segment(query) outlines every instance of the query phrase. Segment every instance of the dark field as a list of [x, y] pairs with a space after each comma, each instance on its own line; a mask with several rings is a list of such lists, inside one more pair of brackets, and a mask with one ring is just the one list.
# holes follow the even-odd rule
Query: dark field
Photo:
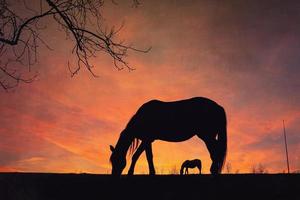
[[120, 199], [187, 199], [259, 199], [270, 199], [274, 200], [279, 199], [285, 200], [290, 199], [296, 200], [300, 199], [300, 174], [255, 174], [222, 175], [214, 177], [210, 175], [191, 175], [187, 176], [171, 175], [161, 175], [155, 176], [139, 175], [131, 177], [122, 176], [121, 178], [115, 178], [108, 175], [80, 174], [50, 174], [28, 173], [0, 173], [0, 200], [20, 199], [25, 200], [56, 200], [61, 199], [66, 200], [81, 199], [86, 200], [95, 199], [99, 200]]

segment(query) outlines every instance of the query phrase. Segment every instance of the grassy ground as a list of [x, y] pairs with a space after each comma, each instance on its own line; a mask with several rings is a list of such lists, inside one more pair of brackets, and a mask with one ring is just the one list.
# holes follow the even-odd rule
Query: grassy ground
[[0, 173], [0, 200], [7, 200], [14, 199], [19, 200], [56, 200], [60, 199], [67, 200], [79, 199], [86, 200], [90, 200], [95, 199], [100, 200], [119, 199], [117, 200], [134, 199], [182, 199], [186, 200], [195, 199], [242, 199], [270, 199], [274, 200], [279, 199], [286, 200], [291, 199], [295, 200], [300, 199], [300, 174], [247, 174], [221, 175], [214, 177], [210, 175], [191, 175], [187, 176], [171, 175], [161, 175], [155, 176], [139, 175], [131, 177], [123, 176], [120, 178], [116, 178], [109, 175], [79, 174], [51, 174], [29, 173]]

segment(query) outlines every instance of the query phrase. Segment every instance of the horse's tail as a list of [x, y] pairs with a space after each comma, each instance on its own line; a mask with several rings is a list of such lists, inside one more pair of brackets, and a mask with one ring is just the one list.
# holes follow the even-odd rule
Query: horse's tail
[[218, 133], [218, 142], [219, 160], [219, 173], [221, 173], [223, 167], [226, 159], [227, 149], [227, 122], [225, 110], [222, 107], [220, 114], [220, 123]]

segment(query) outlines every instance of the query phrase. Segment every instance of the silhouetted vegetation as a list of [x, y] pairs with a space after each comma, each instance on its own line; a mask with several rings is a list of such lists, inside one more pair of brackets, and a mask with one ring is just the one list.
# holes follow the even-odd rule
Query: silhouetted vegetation
[[264, 165], [260, 163], [259, 164], [253, 165], [252, 165], [251, 169], [251, 173], [257, 174], [268, 173], [268, 171], [265, 166], [266, 165]]
[[170, 168], [172, 169], [170, 169], [168, 174], [172, 175], [176, 175], [179, 174], [179, 170], [176, 165], [175, 165]]
[[228, 173], [228, 174], [232, 172], [232, 167], [231, 162], [227, 161], [225, 167], [225, 172]]

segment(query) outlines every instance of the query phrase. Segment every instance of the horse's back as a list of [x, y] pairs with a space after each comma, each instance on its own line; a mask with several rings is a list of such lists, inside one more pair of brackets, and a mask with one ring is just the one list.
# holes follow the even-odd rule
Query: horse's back
[[216, 102], [208, 98], [202, 97], [194, 97], [192, 98], [186, 99], [174, 101], [163, 101], [155, 99], [149, 101], [145, 103], [144, 103], [142, 107], [149, 106], [161, 105], [164, 106], [183, 106], [199, 104], [205, 105], [203, 104], [210, 105], [218, 105]]
[[195, 160], [187, 160], [183, 162], [182, 166], [185, 167], [193, 168], [197, 167], [201, 167], [202, 163], [201, 165], [201, 160], [197, 159], [193, 159]]
[[206, 119], [211, 116], [215, 117], [216, 113], [219, 112], [222, 107], [215, 102], [209, 99], [202, 97], [194, 97], [194, 98], [177, 101], [168, 102], [157, 100], [152, 100], [142, 105], [136, 114], [144, 119], [148, 119], [167, 120], [165, 119], [174, 120], [178, 120], [181, 122], [188, 119], [189, 120], [198, 118], [198, 119], [202, 118]]
[[193, 160], [196, 166], [201, 166], [201, 160], [199, 159], [195, 159]]
[[[127, 127], [132, 128], [136, 130], [135, 132], [148, 132], [146, 133], [138, 133], [141, 134], [145, 134], [146, 137], [150, 137], [150, 134], [155, 139], [160, 139], [170, 141], [182, 141], [186, 140], [190, 138], [199, 132], [203, 132], [209, 131], [210, 126], [213, 120], [215, 120], [216, 114], [221, 107], [215, 102], [207, 98], [201, 97], [194, 97], [194, 98], [168, 102], [157, 100], [152, 100], [143, 104], [129, 122]], [[144, 135], [137, 135], [138, 138]]]
[[211, 111], [222, 108], [221, 106], [214, 101], [210, 99], [203, 97], [195, 97], [193, 98], [176, 101], [172, 101], [166, 102], [168, 101], [152, 100], [147, 102], [141, 106], [138, 112], [142, 113], [143, 112], [154, 113], [158, 114], [158, 113], [162, 114], [167, 113], [165, 114], [173, 113], [190, 112], [192, 113], [202, 111], [202, 112], [207, 111]]

